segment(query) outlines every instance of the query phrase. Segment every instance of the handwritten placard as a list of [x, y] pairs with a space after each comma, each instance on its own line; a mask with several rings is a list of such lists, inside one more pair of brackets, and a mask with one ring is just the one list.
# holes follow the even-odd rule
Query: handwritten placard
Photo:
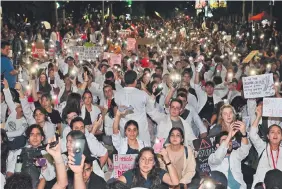
[[127, 50], [135, 50], [136, 40], [135, 38], [127, 38]]
[[117, 64], [121, 65], [122, 54], [121, 56], [121, 54], [117, 54], [113, 53], [104, 52], [103, 59], [110, 59], [109, 64], [111, 67], [115, 64]]
[[114, 154], [113, 160], [114, 168], [114, 178], [118, 178], [125, 172], [129, 170], [134, 168], [135, 160], [137, 156], [137, 154], [127, 154], [123, 155], [119, 154]]
[[124, 38], [126, 38], [130, 36], [131, 32], [131, 30], [122, 30], [118, 31], [118, 33], [119, 37]]
[[270, 117], [282, 117], [282, 98], [264, 98], [263, 101], [263, 116]]
[[210, 138], [203, 138], [201, 139], [197, 139], [193, 141], [193, 144], [195, 149], [198, 153], [197, 159], [201, 175], [208, 175], [210, 172], [211, 171], [208, 163], [208, 159], [211, 154], [214, 153], [215, 150]]
[[242, 63], [249, 63], [254, 56], [260, 52], [258, 50], [254, 50], [252, 51], [248, 54], [248, 55], [243, 61]]
[[265, 74], [253, 76], [245, 77], [242, 78], [243, 84], [244, 97], [247, 98], [258, 98], [262, 97], [273, 96], [275, 93], [275, 91], [273, 87], [274, 82], [273, 81], [273, 75], [272, 73], [270, 74]]

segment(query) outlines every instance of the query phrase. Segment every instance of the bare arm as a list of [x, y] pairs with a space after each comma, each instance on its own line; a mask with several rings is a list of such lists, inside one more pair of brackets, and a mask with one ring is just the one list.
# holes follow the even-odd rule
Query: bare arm
[[83, 180], [83, 169], [85, 158], [85, 157], [86, 156], [82, 155], [81, 165], [74, 165], [74, 160], [75, 162], [74, 155], [73, 153], [70, 153], [68, 157], [69, 161], [68, 164], [70, 168], [74, 173], [74, 189], [86, 189], [86, 186]]
[[12, 75], [17, 75], [18, 73], [18, 71], [14, 70], [13, 70], [9, 73]]
[[31, 88], [32, 96], [34, 101], [38, 101], [39, 100], [37, 94], [36, 88], [36, 84], [35, 80], [31, 80]]
[[171, 163], [171, 161], [168, 156], [168, 154], [165, 148], [163, 148], [160, 153], [162, 156], [165, 163], [166, 164], [170, 164], [166, 166], [168, 171], [168, 173], [166, 173], [163, 177], [163, 182], [164, 182], [169, 185], [175, 186], [179, 185], [179, 180], [177, 172], [175, 168]]
[[175, 91], [175, 88], [171, 87], [165, 99], [165, 107], [168, 108], [169, 107], [169, 103], [171, 99], [172, 98]]

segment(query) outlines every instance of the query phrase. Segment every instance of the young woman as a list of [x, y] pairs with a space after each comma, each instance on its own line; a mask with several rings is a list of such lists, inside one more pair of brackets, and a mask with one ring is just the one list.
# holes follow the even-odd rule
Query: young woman
[[45, 73], [41, 73], [39, 77], [39, 79], [37, 91], [40, 91], [44, 93], [50, 93], [50, 92], [52, 89], [51, 85], [48, 83], [48, 78], [46, 74]]
[[157, 157], [152, 148], [146, 147], [141, 150], [136, 159], [135, 164], [135, 168], [124, 173], [119, 179], [121, 181], [125, 183], [132, 188], [135, 187], [155, 188], [153, 189], [159, 188], [163, 188], [163, 183], [173, 186], [179, 185], [179, 181], [176, 170], [172, 164], [167, 152], [165, 149], [162, 149], [160, 153], [163, 157], [163, 158], [168, 170], [168, 173], [164, 170], [159, 168], [159, 163]]
[[116, 149], [118, 152], [118, 154], [138, 154], [141, 149], [145, 147], [150, 145], [145, 143], [145, 142], [138, 139], [137, 140], [138, 135], [138, 131], [139, 131], [137, 122], [133, 120], [130, 120], [125, 124], [124, 131], [125, 138], [122, 137], [119, 128], [118, 130], [121, 117], [125, 115], [127, 113], [125, 112], [121, 112], [117, 110], [113, 125], [113, 133], [112, 138], [113, 144]]
[[[195, 158], [193, 153], [191, 147], [187, 146], [189, 147], [184, 146], [184, 134], [181, 128], [175, 128], [175, 127], [170, 130], [169, 135], [169, 143], [170, 144], [166, 145], [166, 150], [168, 154], [169, 159], [170, 159], [172, 164], [175, 168], [179, 179], [180, 185], [183, 185], [185, 189], [186, 187], [187, 189], [187, 184], [189, 184], [194, 176], [195, 175], [195, 171], [196, 165]], [[165, 163], [162, 159], [159, 159], [160, 165], [161, 168], [166, 170]]]
[[236, 113], [234, 109], [231, 105], [227, 104], [224, 104], [220, 109], [219, 116], [217, 120], [219, 120], [218, 121], [217, 125], [210, 130], [209, 135], [211, 137], [213, 137], [217, 135], [222, 131], [226, 131], [229, 132], [230, 126], [235, 120], [236, 122]]
[[[95, 120], [97, 120], [98, 117], [101, 113], [100, 109], [96, 106], [92, 104], [93, 100], [93, 98], [92, 93], [88, 90], [86, 90], [82, 96], [84, 105], [82, 106], [81, 111], [81, 116], [84, 120], [84, 123], [87, 129], [90, 131], [92, 130], [92, 127], [91, 127]], [[100, 129], [99, 133], [101, 133], [103, 128], [104, 127], [100, 127]]]
[[259, 105], [256, 110], [256, 118], [252, 125], [251, 129], [250, 130], [250, 138], [255, 148], [258, 153], [259, 159], [259, 161], [256, 173], [254, 176], [253, 187], [259, 182], [263, 182], [264, 180], [265, 175], [269, 170], [276, 169], [282, 170], [282, 152], [281, 154], [282, 149], [281, 145], [282, 137], [282, 130], [280, 126], [276, 125], [272, 125], [268, 128], [267, 141], [268, 142], [265, 142], [259, 137], [258, 132], [258, 127], [260, 120], [262, 117], [262, 107], [263, 106]]

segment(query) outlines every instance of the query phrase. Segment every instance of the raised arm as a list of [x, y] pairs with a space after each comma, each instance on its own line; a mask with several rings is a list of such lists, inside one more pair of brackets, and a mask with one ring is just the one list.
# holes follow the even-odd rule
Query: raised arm
[[11, 111], [16, 111], [16, 106], [14, 102], [9, 88], [8, 82], [5, 78], [3, 82], [4, 86], [3, 93], [4, 93], [5, 99], [6, 102], [8, 107], [10, 110]]
[[74, 165], [75, 160], [74, 158], [74, 154], [72, 153], [70, 153], [68, 157], [68, 163], [69, 167], [74, 173], [74, 189], [86, 189], [86, 186], [83, 179], [83, 169], [85, 158], [85, 157], [86, 156], [82, 155], [81, 165]]

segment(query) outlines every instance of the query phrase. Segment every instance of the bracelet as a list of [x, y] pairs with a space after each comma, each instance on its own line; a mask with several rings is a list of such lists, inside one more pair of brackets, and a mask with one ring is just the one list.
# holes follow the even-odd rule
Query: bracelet
[[248, 135], [247, 131], [245, 135], [242, 135], [242, 138], [246, 138]]

